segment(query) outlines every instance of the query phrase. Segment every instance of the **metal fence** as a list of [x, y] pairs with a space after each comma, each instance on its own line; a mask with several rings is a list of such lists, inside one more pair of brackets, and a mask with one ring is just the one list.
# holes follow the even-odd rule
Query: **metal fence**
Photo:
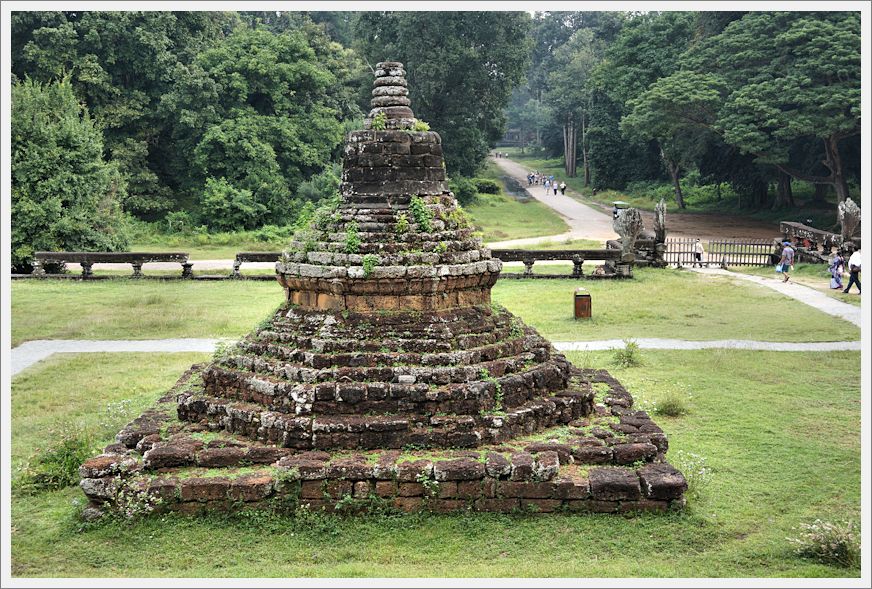
[[[773, 244], [772, 240], [746, 238], [748, 239], [721, 239], [702, 242], [705, 252], [702, 256], [702, 264], [725, 267], [734, 266], [765, 266], [772, 263]], [[665, 260], [667, 264], [678, 266], [689, 266], [696, 263], [695, 252], [696, 238], [667, 238], [666, 245]]]

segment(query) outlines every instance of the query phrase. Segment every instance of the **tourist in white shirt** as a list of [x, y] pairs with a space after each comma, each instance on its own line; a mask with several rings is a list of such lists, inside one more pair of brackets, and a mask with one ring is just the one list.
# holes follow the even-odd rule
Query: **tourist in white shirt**
[[850, 273], [850, 277], [848, 285], [843, 292], [848, 293], [852, 285], [856, 283], [858, 294], [861, 292], [861, 286], [859, 278], [859, 275], [861, 271], [861, 253], [859, 247], [850, 257], [848, 261], [848, 268]]

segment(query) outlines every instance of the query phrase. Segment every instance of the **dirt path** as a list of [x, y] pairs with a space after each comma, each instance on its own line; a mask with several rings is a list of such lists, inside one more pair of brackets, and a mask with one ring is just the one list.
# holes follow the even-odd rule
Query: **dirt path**
[[[780, 234], [778, 225], [741, 216], [722, 214], [677, 212], [674, 203], [667, 203], [667, 225], [669, 235], [677, 237], [697, 237], [704, 240], [720, 238], [773, 238]], [[598, 214], [606, 218], [609, 232], [611, 229], [611, 207], [594, 202], [568, 187], [565, 196], [576, 202], [578, 198], [584, 201], [583, 207], [591, 212], [582, 213], [577, 220], [582, 231], [587, 227], [591, 227], [591, 233], [579, 237], [593, 239], [602, 239], [598, 234], [594, 234], [593, 218]], [[526, 176], [531, 169], [513, 160], [502, 158], [491, 159], [504, 171], [526, 186]], [[553, 208], [569, 220], [570, 217], [552, 204], [560, 201], [544, 197], [544, 189], [540, 186], [533, 186], [530, 191], [536, 199]], [[653, 212], [640, 210], [646, 228], [653, 228]], [[615, 237], [605, 237], [610, 240]]]
[[551, 208], [564, 218], [571, 230], [559, 235], [494, 242], [488, 244], [490, 248], [505, 249], [552, 241], [564, 241], [568, 239], [590, 239], [604, 242], [618, 237], [612, 228], [612, 216], [585, 204], [569, 196], [571, 190], [567, 189], [567, 195], [555, 194], [550, 190], [546, 193], [543, 186], [527, 187], [526, 177], [528, 170], [513, 160], [501, 158], [491, 158], [500, 169], [520, 183], [533, 198]]

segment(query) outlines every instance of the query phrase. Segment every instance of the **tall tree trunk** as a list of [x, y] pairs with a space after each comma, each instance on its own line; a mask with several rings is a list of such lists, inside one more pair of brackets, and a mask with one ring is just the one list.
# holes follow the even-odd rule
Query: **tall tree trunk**
[[673, 182], [674, 191], [676, 202], [680, 209], [685, 209], [686, 207], [684, 202], [680, 184], [680, 167], [678, 163], [671, 158], [667, 157], [661, 146], [661, 156], [665, 162]]
[[571, 116], [567, 116], [567, 118], [563, 128], [564, 132], [564, 164], [565, 172], [568, 177], [575, 177], [576, 173], [576, 145], [577, 131], [575, 123]]
[[722, 197], [721, 188], [721, 182], [717, 182], [716, 185], [716, 201], [720, 201]]
[[582, 135], [581, 142], [581, 148], [583, 159], [583, 171], [584, 177], [583, 184], [584, 188], [589, 186], [591, 177], [590, 172], [590, 166], [588, 154], [586, 131], [586, 127], [587, 125], [585, 115], [582, 113], [581, 128]]
[[795, 207], [795, 204], [792, 193], [791, 180], [791, 176], [779, 170], [778, 175], [778, 180], [776, 196], [772, 206], [772, 210], [790, 207]]
[[827, 196], [830, 190], [830, 184], [814, 184], [814, 189], [813, 202], [818, 205], [825, 204]]
[[826, 158], [823, 163], [831, 170], [832, 174], [833, 185], [837, 194], [839, 203], [843, 202], [850, 196], [847, 181], [845, 177], [842, 160], [838, 145], [839, 139], [836, 135], [832, 135], [824, 139]]

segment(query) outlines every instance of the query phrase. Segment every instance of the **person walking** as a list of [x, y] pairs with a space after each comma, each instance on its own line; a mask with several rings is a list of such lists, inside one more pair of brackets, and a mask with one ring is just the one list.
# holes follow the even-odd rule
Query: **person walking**
[[562, 195], [565, 195], [566, 187], [566, 186], [565, 182], [561, 181], [560, 186], [560, 188], [559, 186]]
[[789, 241], [785, 241], [783, 244], [783, 248], [781, 257], [778, 268], [776, 270], [781, 272], [784, 275], [783, 282], [788, 282], [790, 278], [790, 272], [792, 268], [795, 254], [795, 251]]
[[550, 182], [547, 178], [544, 182], [544, 187], [545, 193], [547, 196], [550, 186]]
[[697, 238], [694, 245], [694, 261], [691, 267], [695, 267], [697, 264], [701, 269], [703, 266], [702, 257], [704, 253], [704, 248], [699, 238]]
[[844, 271], [845, 261], [840, 251], [837, 248], [830, 262], [828, 269], [831, 274], [830, 289], [843, 289], [843, 284], [842, 279]]
[[555, 197], [558, 191], [558, 186], [556, 181], [555, 179], [552, 183], [553, 195], [554, 193]]
[[861, 286], [859, 278], [861, 270], [861, 253], [859, 248], [853, 252], [848, 261], [848, 267], [850, 275], [848, 285], [843, 292], [848, 293], [852, 285], [856, 283], [858, 294], [861, 294]]

